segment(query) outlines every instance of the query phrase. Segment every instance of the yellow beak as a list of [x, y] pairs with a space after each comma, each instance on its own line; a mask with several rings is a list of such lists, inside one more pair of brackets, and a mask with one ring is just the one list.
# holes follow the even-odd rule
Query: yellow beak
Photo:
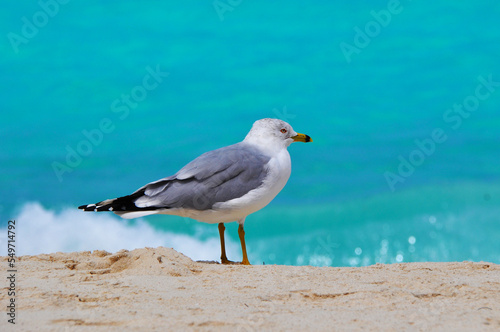
[[296, 134], [298, 135], [291, 137], [294, 141], [295, 142], [313, 142], [313, 141], [310, 137], [310, 136], [304, 134], [298, 133]]

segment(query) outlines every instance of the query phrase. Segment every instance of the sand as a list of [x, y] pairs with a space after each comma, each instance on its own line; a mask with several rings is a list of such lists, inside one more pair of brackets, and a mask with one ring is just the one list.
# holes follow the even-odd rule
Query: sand
[[[18, 257], [16, 281], [16, 327], [7, 322], [8, 287], [3, 287], [0, 298], [5, 313], [1, 315], [0, 330], [33, 331], [144, 331], [148, 330], [241, 331], [354, 331], [358, 330], [409, 331], [465, 331], [500, 330], [500, 265], [481, 262], [379, 264], [362, 268], [259, 265], [255, 266], [223, 265], [205, 262], [195, 262], [172, 249], [160, 247], [138, 249], [131, 251], [123, 250], [113, 254], [103, 251], [45, 254]], [[2, 256], [2, 264], [6, 270], [7, 258]]]

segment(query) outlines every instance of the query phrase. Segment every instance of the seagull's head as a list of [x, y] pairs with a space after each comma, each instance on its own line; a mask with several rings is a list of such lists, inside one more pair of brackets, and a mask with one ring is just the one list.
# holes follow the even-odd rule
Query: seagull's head
[[258, 144], [274, 145], [287, 147], [294, 142], [312, 142], [313, 140], [307, 135], [295, 132], [291, 126], [291, 125], [284, 121], [277, 119], [266, 118], [256, 121], [253, 125], [250, 131], [244, 141], [254, 142]]

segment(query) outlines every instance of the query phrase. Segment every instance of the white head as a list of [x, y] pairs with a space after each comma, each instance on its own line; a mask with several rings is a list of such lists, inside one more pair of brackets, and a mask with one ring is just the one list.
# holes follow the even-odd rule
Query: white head
[[262, 146], [275, 146], [278, 148], [283, 147], [288, 147], [291, 143], [299, 141], [302, 142], [312, 142], [312, 140], [309, 136], [295, 132], [289, 124], [281, 120], [277, 119], [266, 118], [256, 121], [253, 125], [250, 131], [245, 138], [246, 142], [258, 144]]

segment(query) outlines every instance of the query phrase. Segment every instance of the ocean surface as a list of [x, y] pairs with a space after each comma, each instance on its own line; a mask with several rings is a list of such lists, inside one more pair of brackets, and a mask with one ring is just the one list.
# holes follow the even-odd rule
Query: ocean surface
[[[459, 2], [439, 1], [332, 1], [272, 3], [265, 1], [151, 1], [110, 3], [45, 0], [4, 3], [0, 16], [0, 112], [0, 254], [7, 254], [7, 221], [16, 220], [15, 241], [17, 255], [102, 249], [110, 251], [159, 246], [171, 247], [196, 260], [219, 260], [218, 227], [175, 216], [151, 216], [129, 221], [108, 213], [82, 213], [77, 206], [131, 193], [146, 183], [170, 175], [201, 153], [242, 140], [255, 120], [267, 117], [280, 118], [314, 139], [312, 144], [295, 143], [289, 149], [293, 163], [292, 175], [284, 190], [266, 208], [249, 216], [245, 224], [248, 254], [252, 263], [330, 266], [361, 266], [379, 263], [466, 260], [500, 262], [500, 1]], [[227, 224], [228, 259], [242, 259], [236, 223]]]

